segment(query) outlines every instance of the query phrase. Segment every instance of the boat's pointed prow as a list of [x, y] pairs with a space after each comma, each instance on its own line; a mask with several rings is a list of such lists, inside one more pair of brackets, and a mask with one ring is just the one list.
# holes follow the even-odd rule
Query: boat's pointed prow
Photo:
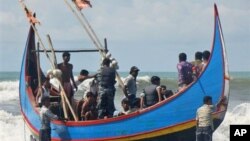
[[218, 12], [217, 6], [215, 2], [214, 4], [214, 10], [215, 16], [218, 16], [219, 15]]

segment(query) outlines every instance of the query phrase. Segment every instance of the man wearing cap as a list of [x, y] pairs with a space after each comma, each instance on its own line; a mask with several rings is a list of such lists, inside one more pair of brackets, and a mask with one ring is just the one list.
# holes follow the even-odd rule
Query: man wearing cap
[[130, 107], [133, 108], [134, 108], [134, 104], [136, 101], [136, 94], [137, 90], [136, 79], [138, 75], [139, 70], [136, 66], [132, 66], [130, 70], [130, 72], [129, 76], [125, 79], [124, 83], [125, 87], [123, 89], [125, 96], [128, 98]]

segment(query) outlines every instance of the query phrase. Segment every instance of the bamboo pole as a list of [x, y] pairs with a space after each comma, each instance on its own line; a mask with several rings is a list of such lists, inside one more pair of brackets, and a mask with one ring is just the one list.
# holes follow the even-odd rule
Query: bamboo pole
[[[55, 64], [52, 62], [50, 57], [47, 52], [47, 50], [44, 45], [40, 36], [36, 28], [33, 24], [34, 23], [30, 23], [30, 24], [33, 29], [35, 33], [38, 38], [38, 39], [41, 44], [45, 54], [49, 61], [53, 69], [54, 67], [55, 69]], [[66, 110], [66, 106], [64, 100], [64, 99], [65, 97], [66, 101], [66, 104], [67, 102], [68, 106], [70, 109], [74, 117], [75, 121], [77, 121], [76, 115], [75, 114], [68, 100], [66, 94], [65, 96], [65, 92], [60, 81], [59, 80], [60, 84], [60, 85], [62, 89], [62, 93], [64, 97], [63, 99], [63, 96], [62, 98], [63, 102], [63, 106], [64, 114], [66, 113], [65, 117], [66, 116], [67, 118], [67, 112], [65, 112]], [[25, 7], [26, 9], [25, 3], [24, 5], [23, 1], [20, 1], [21, 6], [24, 10], [24, 11], [26, 15]], [[39, 68], [40, 70], [40, 67]]]
[[[51, 65], [53, 68], [53, 64], [48, 54], [46, 49], [40, 36], [35, 26], [31, 23], [30, 24], [33, 29], [35, 33], [38, 38], [38, 40], [42, 46], [43, 49], [45, 54]], [[26, 15], [25, 7], [26, 9], [25, 3], [24, 5], [23, 1], [19, 1], [21, 6], [23, 9]]]
[[84, 21], [87, 25], [93, 35], [100, 47], [100, 48], [104, 48], [96, 34], [88, 21], [85, 16], [81, 11], [78, 7], [77, 9], [77, 5], [76, 8], [81, 15]]
[[[63, 110], [65, 118], [68, 119], [68, 114], [66, 108], [65, 99], [61, 90], [60, 94], [62, 102]], [[60, 86], [60, 88], [63, 89], [63, 87], [61, 87], [61, 84]], [[60, 85], [61, 83], [59, 80], [60, 83]]]
[[54, 69], [55, 68], [57, 68], [57, 61], [54, 49], [51, 39], [49, 35], [47, 35], [47, 38], [49, 45], [53, 58]]
[[[84, 15], [78, 7], [77, 9], [77, 5], [76, 8], [77, 10], [78, 8], [78, 12], [82, 15], [82, 20], [80, 17], [73, 8], [67, 1], [68, 0], [64, 0], [67, 5], [71, 10], [77, 18], [87, 33], [88, 34], [95, 45], [96, 47], [99, 51], [102, 57], [105, 58], [106, 56], [105, 52], [101, 51], [104, 49], [102, 49], [103, 47], [99, 40], [94, 31], [90, 25], [88, 21]], [[119, 84], [122, 88], [123, 90], [124, 86], [123, 81], [122, 81], [120, 76], [116, 70], [116, 78]], [[87, 26], [85, 24], [86, 22]], [[98, 42], [99, 46], [97, 44]], [[74, 1], [73, 3], [75, 4]], [[87, 27], [88, 25], [88, 29]]]
[[88, 29], [84, 22], [82, 21], [80, 17], [73, 8], [68, 2], [69, 1], [65, 0], [64, 1], [69, 8], [77, 18], [82, 26], [85, 30], [92, 41], [96, 47], [97, 48], [98, 48], [100, 54], [103, 56], [105, 55], [102, 51], [102, 50], [98, 45], [96, 41], [91, 33]]
[[[41, 96], [42, 98], [42, 92], [41, 79], [40, 64], [40, 53], [38, 52], [36, 56], [37, 56], [36, 60], [37, 66], [37, 73], [38, 83], [38, 87], [37, 96]], [[37, 50], [39, 50], [39, 41], [37, 44]], [[36, 96], [36, 103], [38, 99], [37, 98]]]
[[[68, 99], [68, 97], [67, 97], [65, 92], [61, 83], [59, 83], [59, 84], [61, 88], [61, 94], [66, 101], [67, 104], [73, 116], [75, 121], [78, 121], [78, 118], [77, 118], [75, 113]], [[65, 106], [65, 108], [66, 108], [66, 107]]]

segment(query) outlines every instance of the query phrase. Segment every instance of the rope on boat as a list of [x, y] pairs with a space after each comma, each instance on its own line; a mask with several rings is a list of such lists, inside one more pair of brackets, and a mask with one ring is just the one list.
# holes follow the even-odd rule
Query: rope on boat
[[24, 134], [24, 141], [26, 141], [26, 130], [25, 123], [25, 119], [23, 117], [23, 122]]

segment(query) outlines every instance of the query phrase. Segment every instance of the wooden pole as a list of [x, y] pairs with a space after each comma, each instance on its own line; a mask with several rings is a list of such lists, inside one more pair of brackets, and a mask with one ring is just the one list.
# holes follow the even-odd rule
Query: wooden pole
[[[58, 82], [60, 82], [60, 86], [62, 89], [62, 95], [63, 107], [64, 113], [66, 118], [68, 118], [66, 110], [66, 106], [64, 101], [64, 97], [66, 99], [66, 103], [67, 103], [74, 117], [75, 121], [77, 121], [77, 119], [73, 110], [68, 100], [66, 94], [65, 96], [65, 92], [60, 81]], [[53, 69], [54, 67], [55, 69], [55, 65], [52, 61], [50, 57], [47, 52], [47, 50], [44, 45], [38, 32], [36, 28], [33, 24], [34, 23], [30, 23], [30, 24], [33, 29], [35, 33], [38, 38], [38, 39], [41, 44], [45, 54], [49, 61]], [[20, 1], [20, 3], [22, 7], [23, 8], [25, 13], [26, 13], [25, 8], [26, 7], [24, 3], [22, 2], [24, 1]], [[39, 66], [39, 73], [40, 71], [40, 64]]]
[[47, 38], [49, 45], [53, 58], [54, 69], [58, 68], [57, 67], [57, 62], [56, 55], [55, 54], [53, 45], [51, 39], [49, 35], [47, 35]]
[[[65, 99], [64, 98], [62, 90], [61, 90], [61, 92], [60, 92], [61, 100], [62, 100], [63, 112], [64, 112], [64, 116], [66, 119], [68, 119], [68, 114], [66, 109]], [[60, 89], [63, 89], [63, 87], [60, 87]], [[60, 83], [61, 84], [61, 83]], [[61, 85], [60, 86], [61, 86]]]
[[102, 56], [105, 55], [102, 51], [102, 50], [99, 46], [96, 40], [88, 29], [84, 22], [82, 21], [80, 17], [73, 8], [68, 2], [67, 0], [64, 0], [66, 4], [71, 10], [73, 13], [77, 18], [82, 26], [85, 30], [92, 41], [96, 47], [97, 49], [98, 47], [99, 52]]
[[[102, 57], [104, 58], [106, 57], [106, 53], [102, 51], [104, 49], [102, 49], [103, 47], [99, 40], [94, 31], [90, 25], [88, 21], [84, 15], [78, 7], [77, 9], [77, 5], [76, 8], [77, 10], [78, 8], [78, 12], [82, 15], [82, 20], [80, 17], [73, 8], [67, 1], [68, 0], [64, 0], [67, 5], [71, 10], [77, 18], [87, 33], [88, 34], [95, 45], [96, 47], [99, 51]], [[118, 81], [119, 85], [123, 88], [124, 88], [124, 86], [123, 82], [120, 77], [117, 71], [116, 72], [116, 78]], [[97, 44], [98, 42], [99, 46]], [[75, 4], [74, 1], [73, 3]], [[86, 27], [88, 26], [88, 28]], [[86, 25], [87, 23], [87, 26]]]
[[[33, 24], [34, 23], [30, 23], [30, 24], [34, 31], [36, 35], [37, 36], [40, 43], [41, 44], [45, 54], [51, 65], [53, 68], [53, 64], [50, 57], [49, 56], [45, 47], [39, 34], [36, 28]], [[26, 9], [25, 3], [24, 5], [23, 1], [19, 1], [21, 5], [21, 6], [23, 9], [26, 15], [25, 7]]]
[[93, 29], [85, 16], [77, 6], [76, 7], [76, 8], [81, 15], [84, 21], [87, 25], [94, 37], [99, 45], [100, 48], [103, 48], [103, 46], [100, 41]]
[[[37, 69], [37, 73], [38, 83], [38, 87], [37, 96], [41, 96], [42, 98], [42, 90], [41, 79], [40, 64], [40, 53], [38, 52], [36, 56], [37, 58], [36, 57]], [[37, 44], [37, 50], [39, 50], [39, 41]], [[37, 100], [38, 97], [36, 97], [36, 102], [38, 102], [38, 98]]]
[[[65, 99], [68, 106], [73, 116], [75, 121], [78, 121], [78, 118], [77, 118], [75, 113], [68, 99], [68, 97], [67, 97], [65, 92], [61, 83], [59, 83], [61, 90], [61, 97], [62, 95], [64, 100]], [[66, 110], [66, 107], [65, 108]]]

